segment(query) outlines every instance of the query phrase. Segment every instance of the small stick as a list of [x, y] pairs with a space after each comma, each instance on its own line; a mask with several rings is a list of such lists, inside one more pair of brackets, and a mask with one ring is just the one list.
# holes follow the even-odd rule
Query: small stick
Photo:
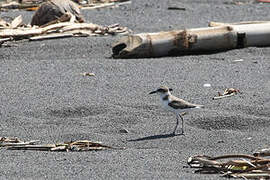
[[265, 158], [255, 157], [251, 155], [241, 154], [227, 154], [229, 155], [225, 155], [213, 157], [209, 157], [210, 160], [226, 159], [229, 158], [245, 158], [255, 160], [262, 160]]
[[94, 73], [84, 72], [85, 73], [81, 73], [81, 75], [86, 76], [95, 76], [95, 74]]
[[67, 151], [67, 149], [68, 151], [67, 146], [63, 146], [65, 145], [56, 147], [50, 149], [50, 151], [65, 151], [63, 150]]
[[13, 39], [10, 37], [8, 38], [2, 38], [0, 39], [0, 43], [8, 41], [11, 41]]
[[10, 150], [31, 150], [46, 151], [50, 151], [50, 149], [55, 147], [55, 145], [53, 144], [49, 145], [31, 145], [15, 146], [8, 146], [7, 149]]
[[29, 145], [33, 145], [37, 142], [39, 142], [39, 140], [30, 140], [32, 141], [22, 142], [16, 142], [18, 143], [14, 142], [6, 142], [0, 143], [0, 147], [3, 146], [18, 146]]
[[64, 34], [55, 34], [43, 35], [35, 36], [28, 39], [31, 41], [38, 41], [52, 39], [65, 38], [72, 37], [75, 35], [67, 33], [62, 33]]
[[239, 25], [254, 24], [270, 23], [268, 22], [270, 21], [245, 21], [233, 23], [229, 23], [217, 22], [211, 21], [211, 23], [210, 21], [208, 25], [209, 27], [224, 26]]
[[224, 95], [213, 97], [213, 101], [214, 100], [220, 99], [233, 96], [237, 93], [231, 93], [233, 94]]
[[168, 10], [181, 10], [185, 11], [187, 9], [183, 7], [171, 6], [170, 6], [169, 5]]

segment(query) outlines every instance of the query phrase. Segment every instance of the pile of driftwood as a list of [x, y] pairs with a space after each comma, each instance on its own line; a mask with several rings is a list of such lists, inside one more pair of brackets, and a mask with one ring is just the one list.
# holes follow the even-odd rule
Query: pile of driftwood
[[24, 25], [22, 22], [22, 17], [20, 16], [16, 18], [11, 22], [7, 22], [1, 19], [0, 20], [0, 45], [7, 41], [19, 40], [26, 39], [30, 41], [59, 38], [83, 36], [84, 37], [88, 36], [113, 35], [120, 34], [124, 34], [129, 32], [128, 28], [122, 27], [118, 24], [107, 26], [101, 26], [96, 24], [88, 23], [76, 23], [72, 20], [75, 17], [69, 14], [65, 14], [60, 18], [56, 20], [41, 26], [36, 26]]
[[29, 141], [21, 141], [20, 139], [16, 138], [0, 137], [0, 147], [5, 147], [9, 150], [27, 150], [46, 151], [67, 151], [65, 152], [72, 151], [85, 151], [100, 150], [113, 149], [117, 149], [110, 146], [104, 145], [98, 142], [89, 141], [87, 140], [83, 140], [68, 142], [53, 144], [49, 144], [39, 145], [35, 143], [39, 142], [37, 140]]
[[[34, 11], [38, 9], [38, 7], [45, 1], [43, 0], [20, 0], [16, 1], [0, 1], [0, 11], [6, 11], [12, 9], [18, 9], [30, 11]], [[79, 4], [82, 9], [95, 9], [109, 7], [115, 7], [126, 4], [127, 4], [132, 2], [129, 0], [72, 0], [76, 3]]]
[[193, 168], [197, 168], [200, 170], [195, 171], [195, 173], [216, 174], [214, 173], [222, 174], [222, 176], [232, 178], [256, 179], [264, 180], [265, 179], [270, 179], [270, 159], [263, 156], [270, 156], [270, 149], [264, 149], [257, 152], [252, 155], [246, 155], [242, 154], [236, 155], [227, 155], [214, 157], [206, 156], [193, 156], [188, 159], [188, 165]]

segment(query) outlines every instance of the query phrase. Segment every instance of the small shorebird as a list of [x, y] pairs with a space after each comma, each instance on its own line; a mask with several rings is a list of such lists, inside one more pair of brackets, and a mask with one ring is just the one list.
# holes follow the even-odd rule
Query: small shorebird
[[153, 94], [156, 93], [160, 95], [160, 99], [164, 108], [167, 110], [174, 112], [176, 114], [176, 118], [177, 120], [176, 125], [172, 134], [176, 135], [175, 134], [176, 130], [179, 123], [179, 117], [181, 118], [182, 122], [182, 134], [184, 134], [184, 125], [183, 118], [180, 113], [186, 111], [192, 110], [203, 107], [203, 105], [199, 105], [190, 103], [174, 96], [171, 93], [172, 89], [169, 88], [165, 86], [161, 86], [156, 90], [149, 93], [149, 94]]

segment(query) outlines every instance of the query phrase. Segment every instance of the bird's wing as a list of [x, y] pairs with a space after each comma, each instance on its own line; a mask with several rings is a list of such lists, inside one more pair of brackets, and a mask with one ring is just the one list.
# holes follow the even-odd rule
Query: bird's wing
[[198, 106], [194, 104], [193, 104], [178, 98], [175, 98], [171, 100], [168, 104], [170, 106], [174, 108], [175, 109], [185, 109], [194, 108]]

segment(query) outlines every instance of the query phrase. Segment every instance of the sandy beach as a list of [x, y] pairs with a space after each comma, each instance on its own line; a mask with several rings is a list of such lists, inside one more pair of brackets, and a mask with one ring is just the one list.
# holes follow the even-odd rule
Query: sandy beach
[[[113, 150], [82, 152], [9, 151], [0, 148], [0, 179], [208, 179], [226, 179], [214, 174], [197, 174], [187, 164], [188, 157], [196, 155], [207, 155], [212, 156], [237, 153], [250, 154], [261, 148], [269, 147], [270, 105], [270, 47], [259, 48], [255, 47], [239, 49], [213, 54], [155, 58], [127, 59], [113, 59], [111, 47], [121, 36], [105, 36], [103, 37], [82, 37], [30, 42], [26, 41], [20, 42], [13, 46], [0, 48], [0, 128], [1, 136], [19, 137], [24, 140], [38, 140], [42, 143], [53, 143], [83, 139], [98, 141], [114, 147], [124, 147], [124, 150]], [[98, 10], [83, 10], [82, 12], [87, 22], [103, 25], [108, 25], [118, 23], [131, 29], [135, 33], [167, 31], [177, 29], [207, 27], [209, 21], [226, 22], [270, 20], [270, 4], [247, 3], [240, 5], [231, 4], [232, 0], [198, 0], [190, 1], [134, 0], [132, 3], [115, 8], [105, 8]], [[158, 96], [148, 95], [161, 85], [165, 85], [173, 89], [173, 94], [190, 102], [205, 105], [204, 109], [190, 112], [184, 116], [185, 136], [170, 136], [176, 122], [175, 115], [162, 109]], [[26, 24], [30, 22], [33, 12], [21, 11], [1, 12], [1, 16], [15, 17], [21, 14]], [[211, 99], [227, 88], [236, 88], [241, 92], [234, 96], [217, 100]], [[168, 6], [177, 4], [187, 10], [168, 10]], [[83, 72], [95, 73], [94, 77], [81, 76]], [[204, 84], [211, 84], [206, 88]]]

